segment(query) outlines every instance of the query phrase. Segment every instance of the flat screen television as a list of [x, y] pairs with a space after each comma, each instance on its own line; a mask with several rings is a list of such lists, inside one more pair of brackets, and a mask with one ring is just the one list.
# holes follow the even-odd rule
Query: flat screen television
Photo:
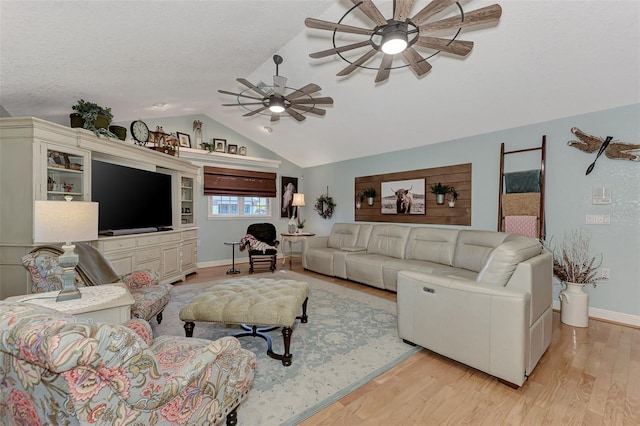
[[146, 231], [171, 229], [172, 221], [172, 195], [171, 176], [166, 174], [138, 169], [96, 160], [92, 160], [92, 170], [91, 185], [92, 201], [99, 203], [99, 233], [103, 235], [125, 234]]

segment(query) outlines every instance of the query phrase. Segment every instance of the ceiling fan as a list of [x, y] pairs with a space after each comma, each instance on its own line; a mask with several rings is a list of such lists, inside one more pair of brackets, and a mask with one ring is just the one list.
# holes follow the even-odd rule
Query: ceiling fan
[[[376, 83], [387, 80], [392, 69], [403, 68], [409, 66], [419, 76], [426, 74], [432, 67], [427, 60], [442, 51], [464, 57], [473, 49], [473, 42], [456, 39], [463, 28], [499, 21], [502, 11], [501, 7], [496, 4], [465, 13], [458, 0], [433, 0], [410, 18], [409, 14], [416, 0], [394, 0], [392, 16], [387, 19], [371, 0], [350, 0], [355, 5], [345, 13], [337, 23], [311, 18], [305, 20], [306, 26], [310, 28], [333, 31], [333, 48], [309, 54], [313, 58], [321, 58], [336, 54], [350, 65], [337, 73], [337, 76], [346, 76], [358, 68], [377, 69]], [[365, 28], [344, 24], [343, 21], [357, 8], [376, 25], [371, 28]], [[336, 33], [345, 33], [368, 37], [367, 39], [339, 46], [336, 45]], [[367, 47], [367, 52], [353, 60], [347, 59], [343, 53]], [[381, 63], [376, 67], [364, 66], [378, 53], [382, 53]], [[406, 63], [398, 66], [392, 66], [394, 55], [401, 54]], [[433, 33], [449, 31], [455, 32], [450, 38], [432, 37]], [[440, 19], [435, 16], [444, 16], [452, 11], [456, 12], [455, 16]], [[426, 49], [426, 57], [415, 48]]]
[[[311, 95], [321, 90], [321, 86], [311, 83], [299, 89], [286, 86], [286, 77], [278, 75], [278, 66], [284, 61], [280, 55], [274, 55], [273, 60], [276, 65], [276, 73], [273, 77], [273, 86], [269, 86], [260, 81], [256, 86], [242, 77], [235, 80], [248, 87], [239, 93], [235, 93], [223, 90], [217, 90], [223, 94], [237, 96], [237, 104], [223, 104], [223, 106], [241, 106], [250, 111], [242, 116], [253, 116], [257, 114], [271, 115], [270, 122], [277, 122], [283, 112], [300, 122], [306, 119], [304, 114], [309, 113], [324, 116], [327, 111], [316, 105], [332, 105], [334, 100], [330, 97], [315, 97]], [[253, 100], [258, 102], [247, 101], [241, 98]]]

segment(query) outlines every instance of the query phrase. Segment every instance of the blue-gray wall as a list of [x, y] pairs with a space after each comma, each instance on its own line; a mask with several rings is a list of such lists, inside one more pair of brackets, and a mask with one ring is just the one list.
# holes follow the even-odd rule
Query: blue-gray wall
[[[564, 231], [583, 227], [592, 233], [592, 254], [603, 253], [603, 267], [610, 269], [611, 279], [602, 283], [596, 288], [586, 288], [591, 297], [590, 307], [636, 316], [640, 315], [640, 163], [626, 160], [612, 160], [602, 156], [591, 174], [585, 177], [585, 170], [595, 157], [568, 146], [567, 141], [575, 139], [569, 129], [577, 127], [589, 134], [604, 137], [611, 134], [615, 140], [640, 144], [640, 104], [628, 106], [511, 129], [375, 156], [367, 156], [357, 159], [304, 169], [300, 168], [206, 116], [189, 116], [144, 120], [153, 128], [160, 123], [165, 131], [191, 133], [193, 141], [192, 123], [195, 118], [204, 121], [204, 140], [221, 137], [229, 142], [247, 146], [249, 155], [282, 161], [278, 176], [299, 177], [299, 191], [305, 193], [307, 206], [301, 209], [307, 230], [326, 236], [334, 222], [352, 222], [354, 218], [354, 177], [466, 163], [472, 163], [472, 229], [495, 230], [497, 225], [500, 143], [505, 142], [507, 150], [539, 146], [543, 135], [547, 135], [546, 185], [546, 239], [562, 240]], [[206, 201], [203, 196], [199, 203], [197, 215], [201, 243], [197, 262], [205, 265], [230, 261], [230, 249], [222, 242], [241, 238], [251, 220], [207, 220]], [[317, 196], [326, 192], [328, 188], [337, 205], [333, 218], [326, 221], [314, 212], [313, 205]], [[522, 170], [540, 167], [537, 153], [507, 156], [506, 170]], [[591, 201], [592, 187], [611, 185], [613, 200], [611, 205], [593, 205]], [[610, 214], [612, 224], [599, 226], [585, 224], [586, 214]], [[287, 220], [279, 219], [276, 206], [272, 220], [281, 232], [285, 231]], [[561, 288], [555, 283], [554, 300]], [[393, 143], [393, 141], [377, 141], [372, 139], [370, 143]], [[414, 133], [406, 137], [421, 137]], [[371, 138], [363, 130], [363, 137]], [[423, 131], [428, 132], [428, 122]], [[197, 193], [203, 194], [200, 186]]]
[[[618, 141], [640, 144], [640, 103], [605, 111], [572, 117], [411, 149], [305, 169], [307, 206], [329, 186], [329, 192], [338, 205], [331, 220], [324, 220], [306, 206], [307, 228], [321, 234], [327, 234], [333, 222], [349, 222], [354, 220], [354, 177], [472, 162], [472, 229], [496, 230], [498, 196], [500, 143], [504, 142], [507, 150], [539, 146], [543, 135], [547, 135], [546, 186], [546, 223], [547, 239], [561, 240], [565, 230], [584, 228], [592, 233], [591, 249], [594, 255], [602, 252], [604, 259], [602, 266], [610, 269], [611, 279], [593, 288], [585, 288], [591, 298], [591, 307], [640, 316], [640, 163], [626, 160], [612, 160], [602, 156], [591, 174], [585, 177], [586, 167], [595, 159], [595, 154], [587, 154], [567, 145], [568, 140], [575, 139], [569, 129], [576, 126], [587, 133], [601, 137], [612, 135]], [[539, 154], [507, 155], [506, 171], [539, 168]], [[591, 201], [592, 186], [610, 185], [612, 189], [612, 205], [593, 205]], [[599, 226], [585, 224], [586, 214], [611, 214], [611, 224]], [[554, 301], [561, 287], [557, 282], [554, 287]], [[425, 119], [424, 131], [428, 133], [428, 123]], [[394, 143], [373, 140], [370, 143]], [[421, 137], [414, 134], [406, 137]]]

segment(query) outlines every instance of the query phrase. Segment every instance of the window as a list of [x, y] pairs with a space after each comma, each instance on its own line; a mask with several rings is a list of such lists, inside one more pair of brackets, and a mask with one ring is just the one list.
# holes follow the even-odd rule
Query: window
[[250, 217], [267, 217], [271, 216], [270, 209], [270, 198], [264, 197], [215, 195], [208, 197], [209, 202], [208, 218], [233, 217], [243, 216]]

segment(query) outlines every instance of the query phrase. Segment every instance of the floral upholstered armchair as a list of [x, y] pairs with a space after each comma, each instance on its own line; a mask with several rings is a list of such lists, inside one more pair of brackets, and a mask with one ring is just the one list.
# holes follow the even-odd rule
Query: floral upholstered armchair
[[254, 376], [256, 357], [252, 352], [242, 349], [236, 338], [226, 337], [214, 341], [163, 335], [152, 340], [150, 324], [140, 319], [133, 319], [123, 325], [97, 323], [85, 318], [64, 314], [32, 304], [0, 301], [0, 424], [12, 425], [69, 424], [119, 425], [218, 424], [226, 420], [228, 425], [237, 423], [236, 408], [246, 398]]
[[[171, 299], [171, 284], [158, 284], [158, 275], [156, 271], [146, 270], [141, 270], [120, 276], [115, 272], [109, 262], [98, 250], [86, 243], [76, 243], [76, 249], [79, 253], [80, 260], [76, 269], [76, 286], [87, 286], [122, 282], [126, 284], [135, 301], [131, 308], [131, 317], [140, 318], [150, 321], [155, 317], [159, 324], [162, 320], [162, 312]], [[32, 285], [31, 292], [36, 293], [55, 291], [62, 289], [61, 275], [62, 271], [58, 264], [58, 258], [62, 251], [58, 246], [43, 246], [35, 249], [21, 258], [22, 264], [29, 273]]]

